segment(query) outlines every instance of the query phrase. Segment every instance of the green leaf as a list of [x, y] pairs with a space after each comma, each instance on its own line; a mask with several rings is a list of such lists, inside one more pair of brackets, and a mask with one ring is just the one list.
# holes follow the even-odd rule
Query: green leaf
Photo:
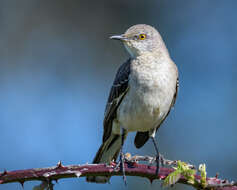
[[181, 178], [181, 173], [183, 172], [179, 169], [176, 170], [168, 175], [165, 179], [163, 183], [163, 185], [164, 187], [173, 185], [174, 184]]
[[190, 169], [186, 163], [184, 162], [178, 161], [177, 164], [177, 168], [173, 168], [175, 169], [175, 171], [169, 174], [165, 179], [163, 183], [163, 186], [169, 186], [174, 184], [182, 177], [180, 176], [184, 176], [187, 180], [188, 183], [193, 184], [196, 182], [195, 179], [194, 175], [196, 172], [196, 170]]
[[188, 165], [184, 162], [178, 161], [178, 165], [181, 169], [182, 167], [182, 175], [186, 178], [188, 183], [193, 184], [195, 183], [195, 179], [194, 175], [196, 172], [196, 170], [190, 169]]
[[201, 174], [201, 177], [200, 182], [203, 188], [205, 188], [207, 184], [206, 178], [207, 174], [206, 169], [206, 165], [204, 164], [200, 164], [199, 166], [199, 170]]

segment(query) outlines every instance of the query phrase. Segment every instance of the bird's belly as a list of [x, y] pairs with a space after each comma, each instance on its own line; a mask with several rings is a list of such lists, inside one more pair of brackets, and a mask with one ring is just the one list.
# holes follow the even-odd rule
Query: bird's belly
[[165, 114], [166, 114], [164, 110], [162, 110], [162, 106], [160, 102], [161, 96], [160, 98], [160, 94], [156, 92], [152, 93], [146, 93], [141, 96], [138, 91], [134, 92], [128, 90], [128, 94], [124, 97], [124, 99], [118, 109], [117, 114], [117, 118], [122, 127], [128, 131], [148, 131], [157, 127], [162, 120]]
[[169, 64], [157, 64], [156, 62], [147, 64], [136, 64], [134, 63], [131, 67], [131, 71], [129, 83], [129, 89], [117, 110], [117, 119], [121, 126], [125, 129], [129, 131], [148, 131], [157, 127], [166, 116], [170, 108], [173, 98], [176, 86], [177, 77], [174, 70], [170, 68]]

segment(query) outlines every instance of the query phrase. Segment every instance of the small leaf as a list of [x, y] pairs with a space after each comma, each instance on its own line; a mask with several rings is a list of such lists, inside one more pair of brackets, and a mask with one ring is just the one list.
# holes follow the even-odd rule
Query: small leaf
[[178, 161], [177, 164], [177, 168], [173, 168], [175, 169], [175, 171], [169, 174], [164, 181], [163, 186], [169, 186], [175, 184], [181, 177], [182, 176], [186, 179], [188, 183], [193, 184], [196, 182], [195, 179], [194, 175], [196, 172], [196, 170], [190, 169], [188, 165], [184, 162]]
[[165, 179], [163, 183], [163, 185], [164, 187], [174, 185], [181, 177], [181, 173], [183, 172], [179, 169], [176, 170], [168, 175]]
[[190, 169], [188, 165], [189, 164], [187, 164], [184, 162], [178, 161], [178, 163], [177, 163], [179, 168], [182, 170], [182, 173], [181, 173], [186, 179], [188, 183], [193, 184], [196, 182], [195, 179], [194, 175], [196, 172], [196, 170]]
[[199, 170], [201, 174], [201, 179], [200, 180], [202, 187], [204, 187], [205, 188], [207, 184], [206, 179], [207, 174], [206, 169], [206, 165], [204, 164], [200, 164], [199, 166]]

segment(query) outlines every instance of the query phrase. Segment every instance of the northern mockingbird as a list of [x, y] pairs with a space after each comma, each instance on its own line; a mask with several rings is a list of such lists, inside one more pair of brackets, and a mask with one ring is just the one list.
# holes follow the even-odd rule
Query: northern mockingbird
[[[154, 144], [157, 156], [157, 174], [159, 169], [159, 154], [157, 145], [154, 139], [156, 132], [169, 113], [171, 108], [174, 106], [178, 89], [178, 69], [170, 57], [167, 49], [160, 35], [156, 29], [148, 25], [142, 24], [131, 26], [124, 34], [110, 37], [112, 39], [121, 41], [130, 54], [130, 58], [123, 64], [122, 64], [118, 70], [110, 92], [105, 111], [104, 120], [103, 124], [104, 128], [103, 141], [92, 163], [109, 163], [113, 160], [116, 160], [120, 152], [120, 162], [124, 173], [122, 148], [128, 132], [136, 131], [137, 132], [134, 143], [137, 148], [142, 147], [150, 137]], [[86, 178], [89, 183], [90, 182], [105, 183], [109, 181], [110, 176], [91, 176]]]

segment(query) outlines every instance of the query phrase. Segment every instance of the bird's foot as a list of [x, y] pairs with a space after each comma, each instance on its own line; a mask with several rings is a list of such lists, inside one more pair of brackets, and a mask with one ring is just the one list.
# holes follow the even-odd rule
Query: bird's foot
[[163, 155], [159, 154], [157, 155], [156, 156], [154, 161], [156, 162], [156, 176], [158, 176], [160, 167], [160, 163], [162, 167], [163, 165], [164, 167], [164, 159]]
[[119, 169], [121, 170], [122, 160], [124, 160], [123, 157], [124, 159], [124, 154], [122, 153], [120, 153], [120, 157], [114, 168], [114, 172], [115, 171]]
[[159, 157], [162, 168], [165, 164], [165, 159], [163, 155], [161, 154], [159, 154]]
[[126, 187], [127, 183], [125, 172], [125, 165], [124, 167], [125, 160], [125, 156], [123, 152], [120, 152], [120, 158], [114, 169], [115, 170], [117, 170], [119, 167], [121, 172], [122, 172], [123, 178], [123, 180]]
[[156, 164], [156, 176], [158, 176], [159, 172], [160, 160], [160, 156], [158, 155], [160, 154], [156, 155], [156, 160], [155, 158]]

